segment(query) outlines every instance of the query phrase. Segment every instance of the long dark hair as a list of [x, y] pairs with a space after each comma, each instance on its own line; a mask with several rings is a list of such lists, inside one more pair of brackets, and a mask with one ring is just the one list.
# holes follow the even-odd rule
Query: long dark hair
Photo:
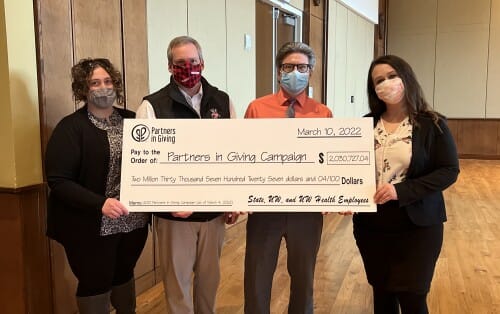
[[385, 55], [375, 59], [371, 64], [369, 69], [367, 81], [367, 89], [370, 112], [374, 117], [379, 118], [386, 109], [386, 105], [383, 101], [379, 99], [375, 91], [375, 87], [372, 78], [372, 73], [375, 66], [381, 64], [386, 64], [391, 66], [402, 80], [404, 87], [404, 98], [410, 122], [414, 125], [419, 126], [415, 118], [418, 114], [423, 114], [431, 117], [435, 124], [439, 127], [438, 122], [440, 115], [434, 111], [425, 99], [423, 91], [417, 80], [416, 76], [410, 65], [406, 61], [399, 57], [394, 55]]

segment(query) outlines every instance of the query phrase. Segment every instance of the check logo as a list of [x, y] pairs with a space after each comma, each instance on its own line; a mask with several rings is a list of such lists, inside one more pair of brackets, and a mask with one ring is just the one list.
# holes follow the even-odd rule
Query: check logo
[[142, 142], [146, 141], [149, 137], [150, 136], [150, 132], [149, 128], [145, 125], [141, 124], [137, 125], [132, 129], [132, 135], [131, 133], [133, 139], [137, 142]]

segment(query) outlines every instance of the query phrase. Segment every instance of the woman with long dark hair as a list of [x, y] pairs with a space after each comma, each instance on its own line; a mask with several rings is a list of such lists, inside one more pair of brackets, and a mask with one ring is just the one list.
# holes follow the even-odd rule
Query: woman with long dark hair
[[421, 314], [428, 313], [426, 298], [443, 241], [443, 224], [446, 220], [445, 204], [442, 192], [456, 181], [459, 171], [459, 164], [455, 144], [444, 117], [432, 109], [425, 100], [421, 86], [409, 64], [397, 56], [387, 55], [378, 58], [372, 62], [368, 75], [368, 93], [370, 112], [367, 116], [373, 117], [374, 122], [377, 189], [374, 198], [377, 208], [377, 213], [356, 213], [353, 218], [355, 239], [362, 257], [368, 281], [373, 286], [374, 314], [399, 313], [400, 308], [403, 314], [416, 313]]

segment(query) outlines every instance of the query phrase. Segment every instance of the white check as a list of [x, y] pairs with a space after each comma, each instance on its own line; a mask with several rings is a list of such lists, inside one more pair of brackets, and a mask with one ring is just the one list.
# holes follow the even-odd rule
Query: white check
[[367, 212], [377, 210], [373, 200], [375, 185], [373, 126], [371, 118], [345, 119], [312, 118], [308, 119], [141, 119], [124, 120], [121, 190], [121, 201], [131, 211], [159, 212], [164, 211], [307, 211], [316, 212], [339, 211]]

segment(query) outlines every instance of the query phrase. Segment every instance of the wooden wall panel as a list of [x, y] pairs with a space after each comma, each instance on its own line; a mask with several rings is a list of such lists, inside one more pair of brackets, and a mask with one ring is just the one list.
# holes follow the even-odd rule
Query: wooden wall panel
[[25, 296], [24, 291], [23, 257], [22, 246], [23, 248], [21, 229], [21, 218], [18, 199], [15, 195], [8, 193], [0, 193], [0, 202], [2, 205], [2, 210], [0, 210], [0, 245], [4, 253], [0, 259], [0, 296], [0, 312], [5, 313], [26, 313], [26, 306], [24, 300]]
[[375, 25], [374, 38], [374, 58], [386, 54], [387, 27], [388, 23], [387, 22], [387, 0], [379, 0], [379, 23]]
[[457, 148], [458, 150], [458, 141], [459, 133], [460, 121], [458, 120], [447, 120], [448, 126], [455, 141]]
[[121, 10], [120, 0], [73, 0], [73, 34], [74, 56], [75, 63], [82, 58], [93, 57], [101, 57], [108, 58], [122, 72], [122, 55]]
[[272, 51], [273, 35], [272, 31], [273, 27], [273, 19], [272, 6], [271, 6], [260, 1], [256, 1], [256, 20], [259, 21], [256, 25], [256, 35], [255, 39], [256, 59], [256, 97], [260, 97], [272, 93], [273, 79], [273, 72], [276, 72], [272, 65], [274, 56]]
[[24, 190], [20, 193], [20, 205], [22, 226], [24, 258], [25, 258], [24, 267], [26, 293], [28, 301], [27, 313], [50, 312], [52, 308], [52, 292], [50, 288], [50, 269], [49, 240], [46, 236], [46, 204], [45, 200], [46, 190], [45, 186], [40, 185], [28, 190]]
[[70, 2], [65, 0], [51, 0], [50, 6], [42, 5], [39, 1], [38, 18], [39, 45], [40, 81], [42, 92], [40, 95], [41, 109], [42, 141], [42, 151], [45, 151], [46, 144], [54, 127], [60, 120], [64, 116], [69, 114], [75, 110], [75, 104], [72, 98], [71, 85], [71, 67], [73, 63], [72, 37], [71, 30]]
[[500, 120], [496, 119], [449, 119], [448, 124], [457, 144], [458, 155], [462, 158], [498, 159], [500, 159]]
[[124, 64], [124, 69], [123, 73], [125, 76], [126, 107], [131, 110], [135, 111], [142, 101], [143, 97], [148, 94], [149, 90], [148, 77], [148, 62], [147, 39], [146, 32], [147, 34], [146, 9], [146, 5], [145, 1], [129, 0], [123, 0], [123, 42], [124, 48], [123, 52]]
[[[121, 0], [76, 0], [68, 1], [64, 0], [42, 1], [36, 1], [37, 11], [40, 69], [40, 86], [42, 137], [42, 150], [45, 151], [46, 143], [54, 127], [60, 119], [74, 111], [76, 107], [72, 98], [71, 83], [71, 67], [82, 58], [93, 57], [107, 57], [122, 72], [125, 82], [125, 94], [129, 109], [135, 109], [144, 95], [148, 94], [148, 71], [146, 9], [145, 1]], [[53, 311], [43, 311], [39, 313], [76, 313], [75, 291], [76, 287], [76, 280], [69, 267], [63, 248], [54, 241], [50, 241], [50, 248], [44, 248], [51, 254], [52, 278], [43, 281], [52, 284], [53, 296], [48, 298], [53, 306]], [[153, 285], [154, 271], [154, 258], [152, 241], [149, 241], [136, 271], [140, 279], [137, 284], [138, 290], [143, 291]], [[39, 216], [37, 221], [42, 222], [45, 229], [45, 217]], [[45, 194], [40, 197], [40, 204], [46, 203]], [[33, 254], [39, 251], [34, 247]], [[41, 298], [44, 293], [37, 293]], [[44, 289], [49, 293], [52, 289]]]
[[315, 5], [313, 0], [304, 0], [303, 25], [303, 41], [307, 43], [314, 50], [316, 57], [316, 65], [309, 85], [312, 89], [313, 94], [312, 98], [322, 103], [326, 103], [326, 93], [325, 89], [327, 84], [326, 79], [326, 63], [325, 48], [327, 44], [325, 36], [325, 24], [324, 20], [325, 16], [324, 11], [326, 6], [322, 0], [319, 5]]
[[323, 20], [324, 18], [324, 12], [326, 7], [327, 7], [326, 3], [327, 1], [326, 0], [320, 1], [319, 5], [316, 5], [314, 0], [305, 0], [304, 3], [304, 10], [306, 13], [310, 13], [310, 15], [314, 16], [319, 19]]
[[0, 202], [2, 206], [0, 213], [0, 245], [4, 253], [0, 259], [0, 313], [52, 313], [52, 308], [50, 270], [50, 262], [48, 246], [48, 240], [45, 236], [45, 212], [44, 199], [45, 189], [40, 185], [9, 191], [0, 190]]
[[312, 98], [321, 103], [325, 102], [323, 95], [323, 85], [324, 81], [323, 74], [324, 60], [327, 59], [323, 57], [323, 49], [324, 41], [323, 36], [324, 30], [323, 25], [323, 21], [324, 20], [312, 15], [310, 17], [309, 41], [309, 45], [315, 53], [316, 57], [316, 63], [315, 68], [311, 77], [309, 86], [313, 88], [313, 94]]
[[499, 160], [500, 158], [500, 122], [498, 122], [497, 127], [497, 137], [496, 144], [497, 150], [496, 154]]
[[463, 154], [471, 154], [471, 155], [479, 153], [482, 155], [489, 155], [494, 156], [497, 152], [496, 148], [498, 121], [482, 120], [475, 121], [471, 120], [466, 122], [462, 122], [459, 132], [459, 142], [460, 152]]

